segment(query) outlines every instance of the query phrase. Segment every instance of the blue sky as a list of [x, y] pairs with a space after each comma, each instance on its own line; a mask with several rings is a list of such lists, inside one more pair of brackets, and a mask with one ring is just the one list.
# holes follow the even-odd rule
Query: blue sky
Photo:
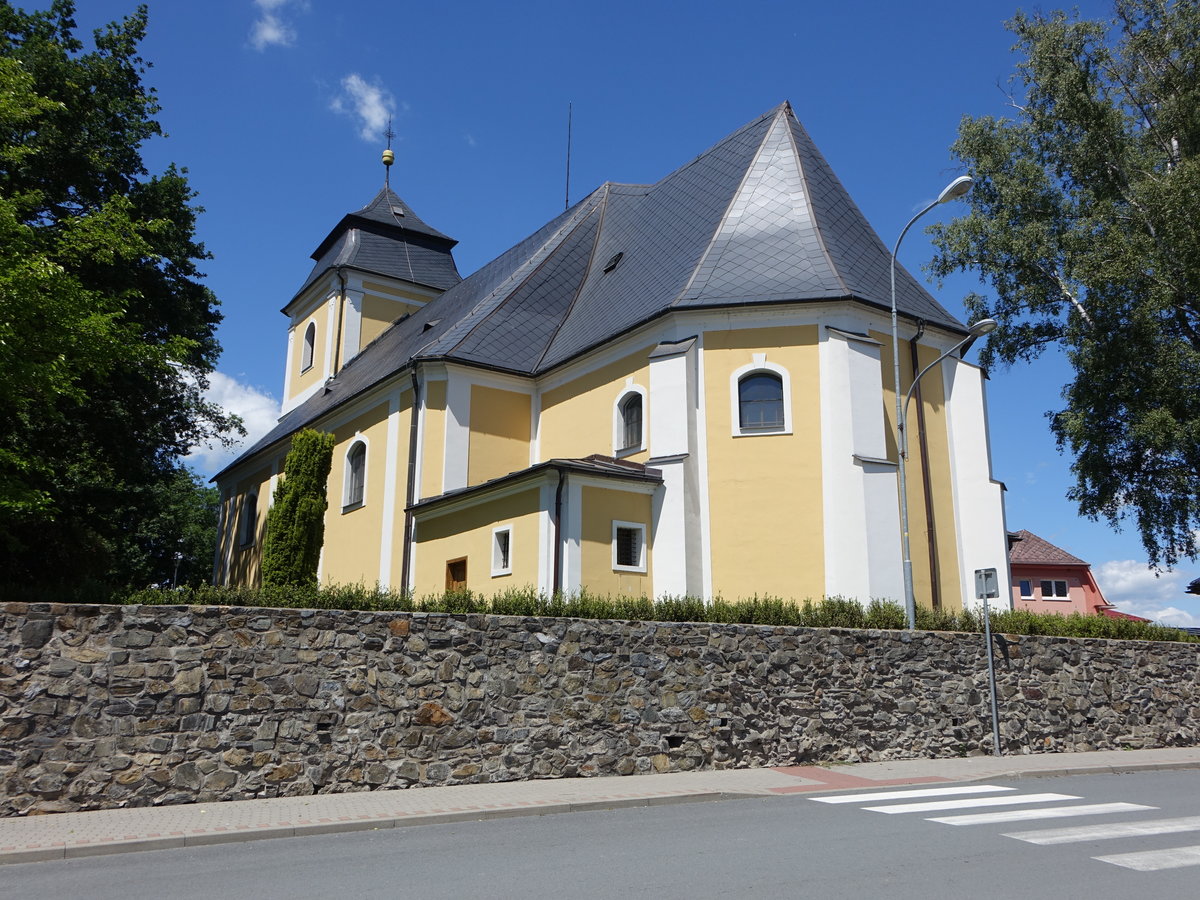
[[[468, 275], [564, 208], [567, 108], [573, 103], [572, 201], [604, 181], [653, 182], [786, 98], [876, 230], [890, 246], [908, 219], [957, 174], [947, 151], [962, 115], [1004, 114], [1014, 59], [1004, 24], [1017, 5], [1000, 0], [897, 2], [893, 0], [692, 2], [448, 2], [297, 0], [150, 0], [150, 32], [143, 46], [168, 136], [145, 147], [148, 168], [156, 172], [172, 161], [186, 167], [204, 208], [198, 233], [214, 256], [204, 268], [226, 316], [219, 333], [224, 350], [213, 392], [260, 434], [275, 418], [282, 384], [286, 320], [279, 312], [311, 269], [310, 253], [344, 213], [362, 207], [382, 185], [381, 133], [390, 114], [396, 134], [392, 185], [426, 222], [460, 240], [455, 252], [460, 271]], [[1070, 483], [1069, 460], [1057, 452], [1045, 421], [1070, 373], [1053, 357], [993, 374], [988, 386], [994, 473], [1006, 485], [1009, 528], [1026, 528], [1091, 563], [1108, 598], [1123, 608], [1173, 623], [1200, 625], [1200, 599], [1182, 593], [1200, 563], [1154, 578], [1135, 533], [1081, 519], [1064, 495]], [[77, 19], [84, 32], [129, 12], [134, 0], [81, 0]], [[917, 274], [932, 254], [925, 236], [917, 229], [906, 237], [900, 260]], [[962, 316], [961, 299], [977, 282], [962, 275], [935, 291], [946, 308]], [[1108, 3], [1087, 0], [1074, 4], [1088, 18], [1108, 14]], [[228, 458], [199, 453], [196, 466], [209, 474]]]

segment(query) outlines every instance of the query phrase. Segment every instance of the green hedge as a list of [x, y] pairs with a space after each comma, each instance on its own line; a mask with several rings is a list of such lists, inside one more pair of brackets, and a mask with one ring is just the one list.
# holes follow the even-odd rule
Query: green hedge
[[[347, 586], [254, 589], [205, 586], [172, 590], [150, 589], [121, 593], [110, 598], [110, 602], [133, 604], [174, 604], [290, 608], [416, 611], [458, 614], [483, 613], [502, 615], [650, 621], [695, 622], [901, 630], [906, 626], [902, 605], [889, 601], [873, 600], [865, 607], [856, 601], [837, 597], [799, 603], [776, 597], [753, 597], [734, 602], [718, 598], [708, 604], [695, 597], [667, 597], [659, 600], [627, 596], [600, 596], [588, 593], [549, 596], [529, 588], [509, 590], [489, 598], [464, 590], [413, 599], [409, 594], [355, 585]], [[1141, 622], [1096, 616], [1042, 614], [1015, 610], [992, 613], [992, 629], [999, 633], [1139, 640], [1198, 642], [1198, 638], [1180, 630]], [[982, 615], [971, 611], [954, 613], [917, 608], [917, 628], [922, 630], [976, 632], [983, 631]]]

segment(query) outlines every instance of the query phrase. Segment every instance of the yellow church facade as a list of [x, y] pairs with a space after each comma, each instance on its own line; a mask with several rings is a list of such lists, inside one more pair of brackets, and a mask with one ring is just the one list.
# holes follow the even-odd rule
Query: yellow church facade
[[[279, 425], [215, 478], [223, 500], [214, 572], [217, 583], [256, 584], [266, 512], [294, 431], [313, 427], [335, 436], [320, 574], [322, 582], [377, 584], [425, 595], [460, 586], [489, 596], [509, 588], [659, 596], [903, 598], [887, 252], [785, 103], [749, 124], [654, 185], [607, 184], [465, 280], [453, 266], [453, 240], [425, 223], [389, 188], [338, 224], [314, 254], [314, 271], [283, 310], [289, 321], [284, 400]], [[955, 355], [925, 377], [909, 415], [908, 495], [917, 602], [953, 609], [972, 603], [975, 568], [1008, 569], [1001, 486], [989, 471], [983, 372]], [[898, 271], [902, 391], [919, 370], [968, 336], [966, 329], [903, 270]]]

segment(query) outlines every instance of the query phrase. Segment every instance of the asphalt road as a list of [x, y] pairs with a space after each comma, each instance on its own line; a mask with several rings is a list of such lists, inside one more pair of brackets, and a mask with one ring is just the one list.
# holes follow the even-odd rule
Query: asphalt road
[[1200, 771], [1026, 779], [950, 786], [953, 793], [930, 795], [933, 786], [624, 809], [230, 844], [8, 866], [0, 870], [0, 898], [256, 898], [613, 898], [886, 898], [892, 900], [1071, 898], [1193, 898], [1200, 895]]

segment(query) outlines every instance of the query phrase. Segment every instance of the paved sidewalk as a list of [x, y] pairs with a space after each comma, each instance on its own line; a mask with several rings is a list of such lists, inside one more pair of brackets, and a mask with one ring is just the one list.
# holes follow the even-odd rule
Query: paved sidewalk
[[270, 838], [596, 809], [815, 792], [895, 785], [1021, 777], [1186, 768], [1200, 768], [1200, 748], [1172, 748], [1156, 750], [1108, 751], [1017, 756], [903, 760], [841, 765], [779, 767], [617, 777], [560, 779], [205, 803], [0, 819], [0, 864], [17, 863]]

